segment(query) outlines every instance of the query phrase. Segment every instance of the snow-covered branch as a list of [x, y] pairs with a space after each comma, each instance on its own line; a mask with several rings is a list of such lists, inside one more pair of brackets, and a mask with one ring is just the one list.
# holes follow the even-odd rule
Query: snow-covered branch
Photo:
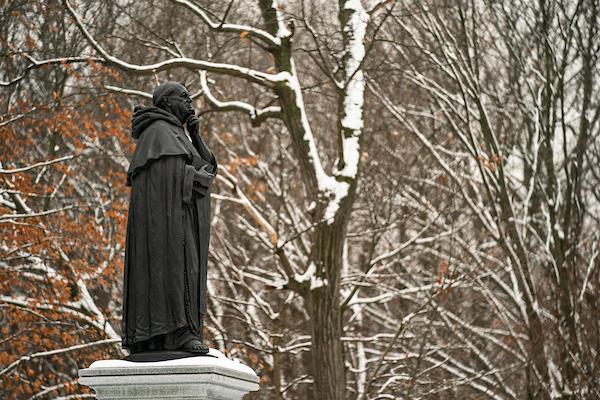
[[70, 160], [76, 156], [70, 155], [68, 156], [60, 157], [55, 159], [36, 163], [25, 167], [21, 167], [12, 169], [5, 169], [1, 168], [1, 162], [0, 165], [0, 174], [12, 174], [24, 172], [28, 171], [35, 168], [47, 166], [52, 164]]
[[197, 16], [213, 31], [234, 33], [258, 39], [270, 46], [276, 48], [280, 46], [281, 42], [279, 37], [271, 35], [267, 31], [247, 25], [225, 23], [226, 15], [221, 22], [212, 20], [208, 13], [200, 6], [188, 0], [171, 0], [172, 2], [180, 5], [190, 10]]
[[189, 58], [183, 57], [170, 59], [156, 63], [142, 65], [129, 63], [109, 53], [93, 36], [86, 27], [81, 18], [73, 8], [68, 0], [63, 0], [63, 4], [73, 18], [77, 26], [91, 46], [99, 53], [101, 62], [132, 73], [152, 75], [159, 72], [175, 68], [187, 68], [193, 70], [203, 70], [240, 78], [250, 82], [269, 87], [274, 87], [287, 81], [287, 74], [271, 74], [231, 64], [217, 63]]
[[239, 111], [248, 114], [252, 124], [255, 127], [259, 126], [263, 121], [269, 118], [281, 118], [281, 107], [277, 106], [271, 106], [264, 108], [257, 108], [247, 103], [240, 101], [219, 101], [212, 93], [208, 84], [207, 75], [206, 71], [201, 71], [201, 84], [204, 95], [213, 109], [219, 111]]
[[24, 79], [31, 71], [53, 65], [62, 65], [95, 62], [102, 62], [103, 60], [97, 57], [64, 57], [41, 60], [38, 60], [29, 55], [25, 54], [25, 57], [31, 62], [23, 71], [20, 75], [12, 79], [5, 81], [0, 80], [0, 86], [8, 87], [16, 84]]
[[16, 360], [0, 371], [0, 376], [8, 373], [19, 365], [20, 363], [29, 361], [34, 359], [39, 358], [57, 355], [88, 348], [90, 347], [108, 344], [120, 343], [121, 339], [119, 338], [112, 338], [110, 339], [106, 339], [93, 342], [76, 345], [65, 348], [57, 349], [34, 353], [29, 355], [23, 356]]

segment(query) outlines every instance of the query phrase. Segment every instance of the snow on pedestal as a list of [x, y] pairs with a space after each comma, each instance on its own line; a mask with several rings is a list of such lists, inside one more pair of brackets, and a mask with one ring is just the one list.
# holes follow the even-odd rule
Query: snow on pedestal
[[154, 362], [133, 362], [122, 360], [108, 360], [96, 361], [88, 368], [79, 370], [80, 384], [91, 387], [96, 392], [97, 398], [102, 400], [115, 399], [170, 399], [227, 400], [240, 399], [249, 392], [258, 390], [259, 379], [253, 370], [247, 366], [227, 358], [220, 352], [211, 348], [209, 354], [216, 357], [201, 356]]

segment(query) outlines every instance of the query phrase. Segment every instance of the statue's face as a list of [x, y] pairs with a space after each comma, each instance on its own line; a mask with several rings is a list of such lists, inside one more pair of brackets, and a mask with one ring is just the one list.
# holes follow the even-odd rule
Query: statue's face
[[165, 98], [165, 104], [172, 114], [173, 114], [183, 123], [195, 112], [192, 106], [192, 100], [186, 88], [181, 85], [179, 85], [174, 92]]

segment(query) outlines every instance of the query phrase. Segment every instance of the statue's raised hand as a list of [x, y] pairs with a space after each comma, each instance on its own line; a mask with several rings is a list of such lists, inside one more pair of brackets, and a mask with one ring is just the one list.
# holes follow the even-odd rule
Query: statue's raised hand
[[187, 119], [185, 123], [186, 123], [187, 128], [190, 135], [198, 135], [199, 131], [199, 121], [198, 117], [194, 114], [191, 114]]

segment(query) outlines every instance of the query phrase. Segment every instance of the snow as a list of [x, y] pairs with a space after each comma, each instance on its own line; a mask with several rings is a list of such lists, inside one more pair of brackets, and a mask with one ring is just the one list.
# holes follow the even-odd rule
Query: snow
[[525, 169], [525, 163], [522, 156], [519, 152], [515, 147], [508, 155], [506, 158], [506, 161], [504, 165], [504, 170], [505, 174], [509, 176], [522, 185], [525, 181], [525, 177], [524, 173]]
[[342, 7], [346, 10], [353, 10], [350, 19], [344, 28], [344, 32], [349, 36], [348, 50], [349, 54], [345, 61], [345, 68], [347, 76], [353, 77], [347, 84], [347, 89], [346, 96], [344, 100], [344, 116], [341, 122], [343, 127], [354, 130], [360, 130], [363, 126], [362, 114], [364, 99], [364, 75], [362, 70], [360, 70], [360, 65], [365, 55], [364, 41], [368, 19], [368, 15], [361, 4], [360, 0], [347, 0]]
[[560, 239], [564, 239], [565, 236], [563, 231], [560, 225], [557, 220], [554, 226], [554, 230], [556, 231], [558, 236]]
[[291, 36], [291, 33], [287, 28], [285, 21], [285, 17], [281, 10], [283, 6], [279, 1], [273, 0], [272, 6], [276, 13], [277, 17], [278, 29], [276, 35], [277, 38], [285, 38]]
[[220, 351], [210, 348], [208, 354], [213, 357], [201, 356], [154, 362], [134, 362], [123, 360], [101, 360], [93, 362], [88, 369], [115, 368], [142, 367], [148, 368], [155, 367], [178, 366], [217, 366], [247, 374], [255, 375], [255, 372], [249, 367], [241, 363], [237, 360], [232, 360], [224, 356]]
[[357, 174], [358, 170], [358, 165], [360, 157], [360, 149], [359, 140], [358, 136], [352, 136], [354, 137], [344, 138], [342, 144], [343, 142], [344, 168], [337, 174], [344, 177], [355, 178]]
[[[363, 125], [362, 114], [362, 109], [363, 103], [356, 100], [359, 97], [358, 92], [362, 96], [364, 89], [364, 85], [360, 85], [360, 90], [357, 88], [351, 92], [344, 98], [344, 104], [345, 114], [341, 121], [342, 126], [347, 129], [358, 130], [362, 129]], [[349, 85], [355, 86], [355, 77]], [[356, 75], [362, 75], [362, 72], [358, 72]]]
[[345, 34], [348, 38], [346, 58], [344, 56], [344, 69], [349, 80], [346, 84], [346, 91], [343, 103], [343, 116], [340, 123], [344, 129], [353, 131], [351, 136], [342, 138], [344, 169], [339, 173], [345, 177], [355, 177], [360, 156], [359, 137], [364, 124], [363, 115], [365, 80], [363, 71], [361, 69], [361, 63], [365, 56], [364, 40], [369, 17], [359, 0], [348, 0], [343, 4], [344, 9], [353, 11], [349, 20], [343, 29]]
[[[344, 182], [339, 182], [334, 178], [328, 175], [323, 169], [312, 132], [307, 117], [302, 96], [301, 88], [296, 75], [289, 75], [287, 82], [290, 88], [295, 94], [296, 105], [300, 111], [301, 117], [301, 121], [304, 131], [303, 139], [307, 142], [309, 154], [308, 155], [314, 169], [319, 192], [326, 194], [332, 194], [334, 195], [327, 207], [324, 216], [329, 224], [333, 222], [333, 218], [339, 207], [339, 202], [343, 197], [347, 195], [349, 185]], [[291, 68], [295, 68], [293, 64]]]
[[80, 293], [80, 298], [79, 302], [81, 306], [91, 312], [96, 318], [95, 318], [98, 325], [103, 327], [106, 334], [111, 338], [120, 338], [120, 335], [116, 333], [116, 332], [112, 326], [107, 320], [95, 303], [85, 283], [82, 279], [78, 279], [76, 283]]
[[327, 286], [328, 282], [327, 279], [323, 279], [319, 277], [312, 277], [311, 280], [310, 290], [312, 290], [325, 286]]
[[294, 278], [298, 283], [302, 283], [309, 280], [313, 278], [315, 273], [316, 273], [316, 266], [312, 261], [303, 275], [296, 274]]
[[334, 195], [328, 204], [324, 213], [324, 218], [327, 224], [331, 224], [338, 210], [340, 205], [340, 201], [348, 194], [349, 186], [348, 182], [338, 182], [334, 180], [336, 183], [332, 191]]
[[[321, 164], [316, 145], [306, 113], [305, 109], [300, 85], [296, 75], [285, 72], [281, 72], [279, 75], [286, 73], [287, 84], [294, 93], [296, 107], [300, 110], [301, 118], [301, 122], [304, 132], [303, 140], [308, 143], [309, 151], [308, 155], [314, 168], [317, 180], [319, 191], [329, 191], [335, 184], [335, 180], [327, 174], [325, 172]], [[292, 62], [292, 71], [295, 71], [295, 67]]]
[[310, 291], [327, 285], [328, 283], [327, 279], [325, 279], [316, 276], [316, 266], [312, 261], [308, 267], [306, 271], [302, 275], [296, 274], [293, 278], [299, 283], [310, 281]]

